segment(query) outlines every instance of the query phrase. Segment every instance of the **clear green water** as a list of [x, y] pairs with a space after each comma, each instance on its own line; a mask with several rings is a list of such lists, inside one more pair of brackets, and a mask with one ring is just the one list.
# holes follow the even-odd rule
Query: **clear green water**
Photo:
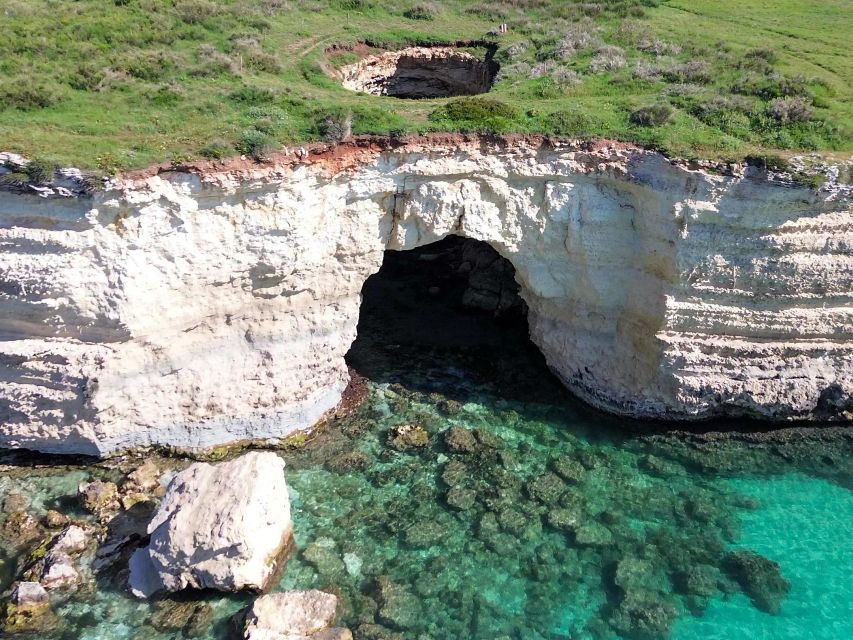
[[[335, 588], [345, 600], [344, 624], [382, 624], [385, 635], [371, 635], [378, 627], [362, 627], [364, 638], [568, 638], [667, 637], [670, 626], [672, 639], [853, 638], [853, 495], [849, 489], [849, 450], [846, 441], [810, 443], [819, 463], [796, 458], [809, 448], [733, 443], [705, 445], [680, 438], [634, 438], [608, 427], [609, 420], [574, 404], [506, 402], [488, 395], [456, 405], [441, 395], [409, 391], [391, 384], [371, 384], [370, 398], [356, 414], [334, 424], [316, 443], [299, 453], [285, 454], [298, 547], [278, 588]], [[115, 586], [120, 576], [56, 605], [65, 627], [37, 637], [94, 640], [187, 638], [180, 629], [152, 628], [151, 606], [126, 596]], [[716, 572], [729, 548], [747, 548], [777, 562], [792, 587], [777, 616], [759, 611], [722, 570], [711, 593], [701, 597], [684, 588], [683, 574], [699, 563]], [[91, 474], [85, 468], [0, 479], [0, 495], [15, 491], [30, 495], [34, 514], [69, 502], [79, 481]], [[214, 622], [199, 638], [229, 638], [229, 618], [249, 601], [246, 597], [203, 596], [214, 609]], [[388, 428], [405, 423], [423, 424], [431, 436], [427, 448], [400, 452], [388, 446]], [[453, 424], [491, 437], [492, 441], [466, 454], [448, 452], [443, 433]], [[327, 468], [339, 453], [356, 449], [367, 454], [367, 468], [340, 473]], [[558, 458], [568, 462], [570, 481], [549, 473]], [[463, 510], [447, 505], [450, 486], [461, 488]], [[577, 517], [581, 527], [554, 528], [560, 517]], [[630, 593], [641, 604], [627, 607]]]

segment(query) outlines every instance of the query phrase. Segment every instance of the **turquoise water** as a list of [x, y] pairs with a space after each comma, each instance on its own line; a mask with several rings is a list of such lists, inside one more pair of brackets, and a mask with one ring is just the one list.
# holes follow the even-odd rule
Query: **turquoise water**
[[673, 640], [691, 640], [698, 637], [713, 640], [834, 640], [853, 637], [853, 493], [835, 484], [796, 473], [789, 473], [775, 478], [745, 478], [728, 481], [735, 490], [758, 499], [762, 509], [742, 515], [741, 536], [736, 545], [749, 547], [779, 563], [785, 576], [792, 582], [792, 589], [779, 616], [771, 616], [754, 609], [746, 597], [739, 595], [726, 602], [714, 601], [702, 618], [683, 618], [676, 624]]
[[[303, 451], [286, 453], [297, 547], [278, 588], [333, 588], [344, 601], [343, 623], [360, 630], [357, 638], [548, 638], [799, 639], [852, 637], [853, 497], [849, 489], [849, 446], [846, 441], [810, 443], [818, 466], [799, 458], [804, 444], [766, 446], [733, 442], [708, 444], [671, 437], [637, 438], [612, 428], [612, 421], [575, 404], [509, 402], [470, 393], [466, 402], [385, 383], [370, 385], [370, 397], [356, 414], [336, 422]], [[63, 628], [31, 637], [67, 640], [161, 640], [186, 637], [186, 597], [152, 606], [123, 594], [120, 574], [100, 579], [98, 587], [55, 602]], [[760, 611], [722, 569], [728, 550], [746, 548], [776, 562], [791, 586], [777, 616]], [[30, 495], [34, 515], [70, 502], [79, 481], [103, 470], [78, 468], [0, 478], [0, 498], [14, 491]], [[230, 618], [249, 602], [249, 596], [229, 597], [203, 595], [211, 621], [196, 638], [231, 638]], [[391, 428], [402, 423], [423, 425], [429, 436], [428, 446], [400, 451], [390, 446]], [[454, 453], [445, 442], [451, 425], [475, 435], [470, 453]], [[700, 564], [714, 577], [709, 588], [685, 588], [685, 575]], [[341, 453], [363, 452], [360, 462], [342, 463]]]

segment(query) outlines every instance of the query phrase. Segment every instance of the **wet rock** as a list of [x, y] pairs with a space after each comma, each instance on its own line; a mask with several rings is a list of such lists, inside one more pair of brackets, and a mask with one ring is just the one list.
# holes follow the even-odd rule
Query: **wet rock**
[[477, 448], [477, 441], [473, 433], [467, 429], [453, 425], [444, 433], [444, 441], [449, 451], [463, 454], [476, 452]]
[[323, 538], [307, 545], [302, 552], [303, 559], [314, 567], [322, 578], [331, 582], [335, 582], [341, 578], [346, 571], [346, 567], [340, 555], [337, 551], [336, 546], [334, 541], [328, 538]]
[[41, 575], [40, 582], [47, 590], [66, 587], [76, 584], [80, 581], [80, 575], [74, 566], [74, 562], [71, 556], [66, 552], [52, 550], [45, 556], [44, 563], [44, 568]]
[[58, 626], [58, 620], [51, 610], [46, 590], [38, 582], [18, 582], [13, 586], [10, 598], [6, 605], [2, 628], [4, 634], [12, 635], [22, 633], [32, 633], [37, 634], [46, 632]]
[[613, 543], [613, 536], [609, 529], [600, 523], [593, 521], [583, 523], [576, 529], [575, 538], [578, 544], [597, 547], [608, 546]]
[[668, 477], [685, 475], [686, 471], [683, 466], [675, 462], [649, 454], [643, 458], [639, 466], [648, 473], [661, 477]]
[[753, 603], [758, 609], [776, 615], [781, 611], [781, 604], [791, 587], [790, 583], [782, 576], [779, 564], [754, 552], [741, 550], [729, 553], [724, 560], [724, 567], [727, 574], [740, 585], [743, 590], [751, 599]]
[[9, 514], [21, 511], [26, 511], [30, 504], [29, 498], [19, 493], [9, 493], [5, 498], [3, 502], [3, 512]]
[[15, 511], [8, 515], [0, 530], [0, 536], [9, 548], [19, 549], [44, 536], [44, 531], [39, 522], [31, 515], [25, 511]]
[[435, 520], [418, 521], [406, 530], [405, 540], [408, 545], [415, 548], [427, 548], [435, 545], [442, 541], [448, 533], [447, 527]]
[[545, 504], [556, 504], [565, 492], [565, 486], [561, 478], [552, 473], [546, 473], [527, 483], [527, 491], [530, 497]]
[[470, 476], [470, 473], [465, 463], [458, 460], [450, 460], [444, 465], [441, 476], [442, 481], [449, 487], [455, 487], [467, 481]]
[[198, 605], [194, 602], [190, 601], [177, 601], [169, 599], [165, 599], [155, 602], [152, 613], [148, 621], [151, 626], [157, 631], [164, 632], [179, 630], [183, 630], [189, 623]]
[[187, 588], [209, 588], [230, 591], [245, 589], [263, 590], [275, 572], [281, 556], [293, 535], [283, 459], [271, 452], [251, 452], [233, 460], [215, 465], [197, 462], [175, 476], [156, 514], [146, 529], [151, 536], [149, 547], [135, 552], [130, 561], [130, 585], [136, 596], [147, 597], [158, 587], [171, 592]]
[[707, 564], [698, 564], [688, 568], [688, 569], [677, 576], [676, 584], [683, 593], [707, 598], [711, 597], [717, 593], [721, 576], [718, 568]]
[[85, 532], [82, 527], [75, 525], [70, 525], [55, 537], [51, 545], [51, 551], [62, 552], [70, 554], [78, 554], [83, 552], [87, 546], [88, 540]]
[[456, 509], [464, 511], [472, 508], [476, 503], [477, 493], [472, 490], [456, 486], [450, 488], [446, 494], [446, 501], [448, 505]]
[[437, 402], [437, 409], [446, 415], [451, 416], [457, 415], [462, 410], [462, 404], [456, 400], [448, 399], [442, 399]]
[[81, 483], [78, 488], [78, 496], [80, 503], [83, 508], [101, 518], [106, 518], [120, 509], [118, 489], [115, 483], [98, 480]]
[[381, 622], [399, 630], [405, 631], [417, 625], [421, 618], [420, 604], [418, 598], [401, 585], [393, 581], [387, 576], [380, 576], [377, 580], [377, 588], [379, 609], [378, 616]]
[[354, 450], [341, 453], [330, 458], [325, 465], [326, 469], [332, 472], [340, 474], [344, 474], [356, 471], [362, 471], [370, 466], [371, 460], [367, 454], [358, 450]]
[[678, 615], [678, 610], [674, 603], [659, 594], [639, 589], [627, 592], [619, 607], [610, 620], [610, 624], [617, 632], [626, 637], [638, 640], [664, 640], [669, 638], [672, 626]]
[[576, 483], [580, 482], [583, 478], [586, 472], [585, 468], [576, 460], [567, 455], [563, 455], [555, 458], [551, 461], [550, 468], [565, 481]]
[[568, 532], [574, 532], [580, 526], [583, 516], [582, 512], [576, 509], [561, 507], [556, 507], [548, 511], [546, 519], [550, 526], [558, 530]]
[[215, 612], [213, 607], [205, 603], [198, 603], [195, 608], [188, 622], [184, 628], [184, 635], [189, 638], [194, 638], [201, 637], [208, 633], [213, 622]]
[[407, 451], [424, 447], [428, 444], [429, 438], [427, 431], [421, 425], [407, 424], [393, 427], [388, 432], [387, 442], [390, 447], [398, 451]]
[[352, 637], [346, 630], [336, 630], [332, 635], [328, 635], [338, 610], [338, 597], [318, 590], [305, 591], [289, 591], [261, 596], [248, 608], [243, 635], [244, 640], [300, 640], [304, 638], [313, 638], [319, 640]]
[[355, 640], [406, 640], [405, 636], [389, 629], [381, 625], [373, 624], [362, 624], [355, 630]]
[[473, 433], [478, 443], [484, 447], [494, 449], [498, 449], [504, 446], [502, 440], [487, 430], [482, 428], [473, 429]]
[[54, 510], [48, 510], [43, 519], [42, 520], [43, 525], [50, 529], [57, 529], [65, 526], [70, 523], [70, 518], [66, 515]]

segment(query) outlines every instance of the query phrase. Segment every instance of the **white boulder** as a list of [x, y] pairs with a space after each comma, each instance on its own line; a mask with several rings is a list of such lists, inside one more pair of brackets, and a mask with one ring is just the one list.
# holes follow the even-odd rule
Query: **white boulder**
[[168, 487], [159, 509], [148, 526], [149, 546], [136, 552], [130, 562], [130, 587], [138, 597], [148, 597], [159, 590], [176, 591], [188, 588], [236, 591], [245, 589], [264, 590], [275, 573], [281, 556], [293, 536], [283, 459], [271, 452], [252, 452], [230, 461], [218, 464], [197, 463], [176, 475]]
[[294, 640], [334, 638], [340, 640], [351, 640], [352, 636], [350, 630], [331, 627], [335, 618], [338, 605], [338, 597], [318, 590], [296, 590], [262, 596], [255, 601], [247, 613], [244, 634], [244, 640]]

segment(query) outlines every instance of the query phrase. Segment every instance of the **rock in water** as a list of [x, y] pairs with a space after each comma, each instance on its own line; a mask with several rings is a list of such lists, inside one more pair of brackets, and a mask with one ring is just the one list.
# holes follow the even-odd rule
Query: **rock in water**
[[272, 452], [252, 452], [230, 461], [218, 464], [196, 463], [174, 477], [159, 508], [147, 529], [151, 537], [149, 546], [136, 552], [130, 562], [130, 587], [138, 597], [148, 597], [159, 590], [176, 591], [189, 588], [235, 591], [246, 589], [264, 590], [274, 574], [281, 556], [292, 536], [292, 523], [283, 460]]
[[290, 591], [262, 596], [255, 601], [247, 613], [244, 634], [245, 640], [302, 640], [307, 638], [324, 639], [352, 640], [352, 634], [345, 629], [331, 627], [335, 617], [339, 601], [336, 596], [317, 590], [306, 591]]

